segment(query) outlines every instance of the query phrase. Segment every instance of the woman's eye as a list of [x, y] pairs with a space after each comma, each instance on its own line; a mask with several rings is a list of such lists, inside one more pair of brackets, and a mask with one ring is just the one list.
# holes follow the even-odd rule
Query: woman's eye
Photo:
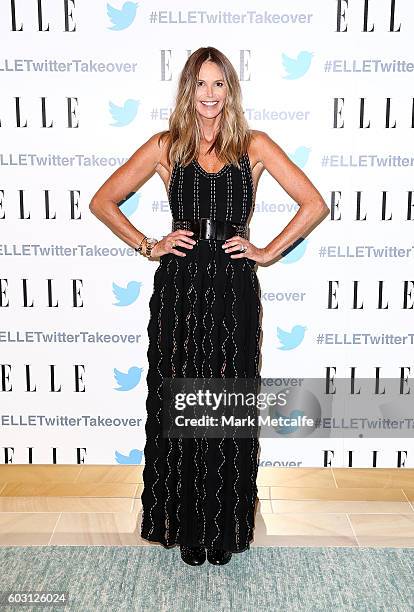
[[[218, 86], [223, 87], [224, 83], [222, 82], [218, 82], [217, 85], [220, 85]], [[198, 81], [197, 84], [199, 86], [203, 84], [203, 81]]]

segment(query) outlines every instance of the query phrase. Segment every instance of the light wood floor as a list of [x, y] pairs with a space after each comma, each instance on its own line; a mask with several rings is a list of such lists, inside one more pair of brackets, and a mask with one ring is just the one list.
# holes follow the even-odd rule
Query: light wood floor
[[[414, 547], [414, 469], [300, 468], [259, 468], [258, 479], [259, 497], [253, 546], [369, 546]], [[142, 475], [143, 466], [2, 465], [0, 469], [0, 545], [103, 545], [160, 546], [140, 538]]]

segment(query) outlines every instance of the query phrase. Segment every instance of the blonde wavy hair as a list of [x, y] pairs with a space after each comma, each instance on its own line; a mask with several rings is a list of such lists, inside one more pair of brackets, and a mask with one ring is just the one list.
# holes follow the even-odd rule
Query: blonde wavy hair
[[227, 94], [220, 117], [219, 128], [215, 139], [207, 153], [214, 151], [218, 159], [226, 164], [230, 163], [239, 168], [239, 157], [246, 152], [251, 138], [251, 131], [245, 118], [242, 106], [242, 97], [240, 83], [236, 72], [232, 64], [222, 52], [213, 47], [201, 47], [192, 53], [188, 58], [180, 74], [175, 102], [175, 107], [169, 118], [169, 129], [162, 132], [159, 137], [159, 142], [166, 135], [168, 139], [167, 154], [171, 166], [176, 162], [185, 166], [198, 157], [201, 137], [201, 131], [195, 107], [195, 94], [201, 65], [208, 60], [214, 62], [221, 69], [224, 81], [227, 87]]

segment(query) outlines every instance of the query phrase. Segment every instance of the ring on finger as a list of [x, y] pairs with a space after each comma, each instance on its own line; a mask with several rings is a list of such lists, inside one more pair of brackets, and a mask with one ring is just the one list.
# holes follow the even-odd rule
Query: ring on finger
[[247, 246], [245, 245], [240, 245], [240, 252], [246, 252], [247, 250]]

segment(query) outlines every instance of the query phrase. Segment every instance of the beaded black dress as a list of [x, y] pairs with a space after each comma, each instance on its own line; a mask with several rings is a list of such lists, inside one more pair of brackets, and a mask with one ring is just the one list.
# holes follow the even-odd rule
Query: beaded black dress
[[[258, 438], [168, 438], [162, 436], [163, 377], [199, 377], [259, 378], [260, 341], [262, 332], [260, 290], [254, 261], [246, 257], [231, 259], [222, 247], [223, 240], [197, 240], [192, 250], [176, 247], [188, 254], [184, 258], [171, 253], [163, 255], [155, 272], [153, 292], [149, 303], [150, 317], [147, 329], [149, 342], [147, 355], [149, 366], [147, 380], [145, 463], [143, 477], [141, 537], [168, 547], [178, 544], [210, 547], [238, 552], [248, 549], [253, 536], [257, 498], [256, 480], [260, 446]], [[253, 207], [253, 182], [249, 157], [246, 152], [239, 158], [240, 168], [228, 163], [217, 173], [209, 173], [195, 160], [186, 166], [175, 164], [167, 193], [173, 220], [207, 217], [236, 224], [246, 223]]]

